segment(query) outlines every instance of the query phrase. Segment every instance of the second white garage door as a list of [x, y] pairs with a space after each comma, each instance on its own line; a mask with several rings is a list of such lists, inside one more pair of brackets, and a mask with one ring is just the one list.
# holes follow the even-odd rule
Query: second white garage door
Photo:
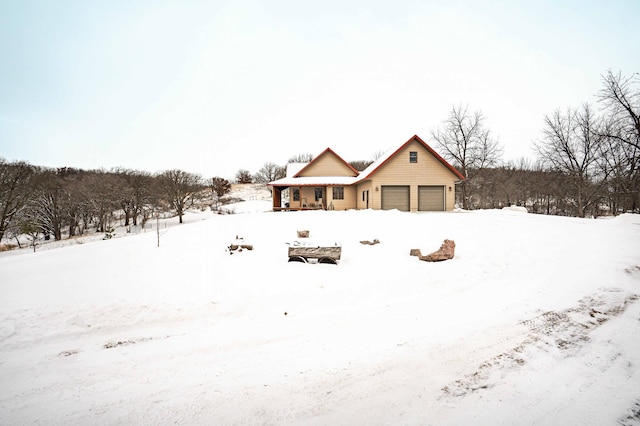
[[445, 186], [418, 186], [418, 211], [445, 211]]

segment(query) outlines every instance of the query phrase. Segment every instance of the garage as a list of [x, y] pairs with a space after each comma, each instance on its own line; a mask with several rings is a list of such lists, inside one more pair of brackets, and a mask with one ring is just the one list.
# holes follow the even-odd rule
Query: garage
[[418, 211], [445, 211], [445, 186], [418, 186]]
[[401, 211], [409, 211], [409, 202], [410, 186], [382, 186], [382, 209], [384, 210], [397, 209]]

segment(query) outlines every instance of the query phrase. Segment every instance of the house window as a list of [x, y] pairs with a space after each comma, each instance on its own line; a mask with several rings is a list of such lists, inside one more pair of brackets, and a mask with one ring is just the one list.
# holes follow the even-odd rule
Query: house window
[[323, 197], [323, 189], [321, 188], [315, 188], [315, 201], [318, 201], [322, 199]]
[[333, 187], [333, 199], [336, 200], [343, 200], [344, 198], [344, 187]]
[[300, 188], [293, 188], [292, 191], [293, 201], [300, 201]]
[[410, 152], [410, 163], [417, 163], [418, 156], [417, 154], [419, 153], [415, 152]]

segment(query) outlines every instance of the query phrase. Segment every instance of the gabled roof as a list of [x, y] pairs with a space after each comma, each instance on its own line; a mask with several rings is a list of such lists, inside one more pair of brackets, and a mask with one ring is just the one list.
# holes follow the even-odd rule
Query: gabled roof
[[[301, 168], [292, 176], [288, 175], [284, 178], [269, 183], [268, 186], [311, 186], [350, 185], [359, 183], [370, 178], [389, 161], [393, 158], [409, 144], [414, 141], [422, 145], [431, 155], [448, 169], [453, 174], [461, 180], [465, 180], [464, 176], [419, 137], [415, 135], [397, 149], [388, 151], [379, 158], [364, 170], [359, 172], [332, 150], [328, 148], [310, 162], [306, 164], [298, 164]], [[354, 172], [355, 176], [300, 176], [309, 166], [325, 155], [333, 155], [350, 169]]]
[[360, 172], [356, 170], [356, 169], [343, 159], [330, 148], [326, 148], [322, 153], [315, 157], [312, 161], [307, 164], [294, 175], [295, 178], [301, 177], [301, 174], [312, 165], [322, 157], [326, 155], [332, 155], [354, 172], [354, 176], [358, 176]]
[[461, 180], [465, 180], [464, 176], [454, 167], [450, 164], [418, 136], [415, 135], [397, 149], [394, 151], [389, 151], [382, 156], [360, 173], [356, 182], [357, 183], [368, 179], [409, 144], [413, 141], [420, 143], [423, 147], [448, 169]]

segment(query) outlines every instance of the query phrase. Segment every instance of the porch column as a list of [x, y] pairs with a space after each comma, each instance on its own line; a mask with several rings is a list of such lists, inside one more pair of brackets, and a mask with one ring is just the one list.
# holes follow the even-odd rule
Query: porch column
[[273, 186], [272, 189], [272, 199], [273, 209], [274, 211], [281, 208], [281, 188], [279, 187]]

